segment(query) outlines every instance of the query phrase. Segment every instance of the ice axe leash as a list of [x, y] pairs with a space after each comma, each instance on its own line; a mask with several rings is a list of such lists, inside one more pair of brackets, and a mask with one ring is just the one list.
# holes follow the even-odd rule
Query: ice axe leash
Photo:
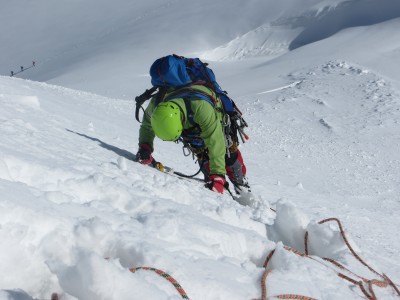
[[150, 89], [146, 89], [146, 91], [142, 94], [136, 97], [135, 98], [136, 105], [135, 116], [136, 119], [140, 124], [141, 122], [139, 118], [139, 112], [141, 108], [144, 111], [142, 106], [144, 102], [156, 95], [158, 87], [153, 87]]
[[187, 175], [183, 173], [176, 171], [175, 171], [170, 167], [163, 165], [161, 162], [154, 160], [154, 157], [153, 160], [150, 164], [150, 166], [156, 169], [161, 172], [170, 174], [178, 176], [183, 178], [190, 179], [196, 179], [201, 180], [197, 178], [193, 178], [196, 176], [200, 173], [201, 169], [194, 174], [192, 175]]
[[[200, 173], [201, 169], [201, 168], [195, 174], [191, 175], [187, 175], [177, 171], [173, 171], [173, 169], [169, 167], [165, 166], [160, 162], [157, 161], [153, 159], [152, 163], [149, 165], [154, 168], [161, 172], [175, 175], [188, 179], [196, 179], [198, 178], [193, 178]], [[226, 184], [224, 186], [225, 189], [234, 200], [235, 198], [229, 187], [229, 183], [227, 181]]]

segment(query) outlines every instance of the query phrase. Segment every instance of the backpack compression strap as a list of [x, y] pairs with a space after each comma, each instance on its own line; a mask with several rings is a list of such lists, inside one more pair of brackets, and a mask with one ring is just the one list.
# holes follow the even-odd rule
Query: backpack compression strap
[[172, 99], [178, 98], [182, 98], [184, 100], [185, 106], [187, 113], [187, 118], [190, 123], [195, 126], [197, 125], [194, 120], [193, 111], [191, 107], [191, 103], [190, 102], [194, 100], [204, 100], [206, 101], [215, 108], [216, 108], [216, 103], [217, 99], [216, 99], [210, 95], [202, 91], [192, 88], [182, 88], [171, 94], [165, 99], [162, 101], [168, 101]]

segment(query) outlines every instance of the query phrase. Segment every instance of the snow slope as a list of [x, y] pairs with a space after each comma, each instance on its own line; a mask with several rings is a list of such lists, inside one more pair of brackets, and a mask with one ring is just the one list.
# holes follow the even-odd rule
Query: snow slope
[[[132, 102], [107, 98], [50, 85], [2, 77], [1, 81], [2, 133], [0, 178], [2, 199], [1, 206], [2, 274], [9, 274], [1, 279], [3, 299], [32, 299], [14, 288], [19, 288], [36, 298], [47, 298], [53, 291], [62, 292], [63, 299], [178, 299], [179, 295], [168, 283], [144, 271], [131, 274], [127, 269], [131, 267], [150, 266], [165, 270], [178, 280], [192, 299], [253, 299], [261, 295], [259, 284], [263, 270], [262, 265], [268, 253], [276, 247], [274, 242], [282, 241], [287, 245], [302, 249], [302, 237], [307, 228], [314, 241], [315, 254], [331, 257], [351, 265], [365, 276], [374, 276], [356, 264], [338, 236], [336, 228], [317, 225], [306, 214], [285, 199], [276, 202], [277, 218], [268, 206], [279, 197], [291, 199], [315, 216], [326, 217], [333, 208], [336, 215], [348, 220], [367, 223], [372, 219], [377, 232], [394, 233], [398, 221], [393, 210], [397, 204], [384, 198], [385, 205], [373, 213], [368, 211], [374, 207], [371, 196], [359, 199], [358, 190], [353, 190], [352, 195], [341, 191], [338, 186], [327, 185], [328, 191], [311, 189], [319, 185], [305, 182], [300, 185], [290, 181], [295, 177], [309, 178], [296, 173], [296, 156], [272, 157], [273, 149], [268, 150], [268, 163], [279, 160], [265, 176], [264, 168], [254, 166], [261, 159], [254, 148], [268, 143], [253, 126], [252, 137], [259, 142], [244, 150], [248, 157], [251, 180], [260, 205], [254, 209], [241, 206], [226, 195], [220, 196], [206, 190], [197, 183], [162, 174], [155, 170], [131, 162], [137, 134], [132, 116]], [[268, 286], [271, 294], [289, 293], [304, 294], [320, 299], [354, 298], [361, 293], [353, 291], [329, 269], [290, 254], [278, 242], [275, 256], [271, 263], [273, 270]], [[369, 241], [369, 261], [375, 261], [397, 280], [398, 265], [389, 265], [386, 259], [397, 259], [381, 238], [379, 245]], [[182, 170], [190, 169], [191, 160], [183, 161], [181, 156], [167, 158], [177, 148], [167, 144], [165, 152], [160, 146], [154, 156]], [[370, 228], [357, 227], [353, 225], [364, 239], [377, 234]], [[330, 203], [331, 199], [348, 202], [347, 207], [339, 210], [337, 203]], [[353, 181], [353, 187], [368, 187], [368, 182]], [[278, 166], [292, 160], [287, 166], [285, 177]], [[318, 164], [323, 160], [319, 151], [312, 155]], [[247, 115], [254, 124], [257, 118], [250, 109]], [[292, 149], [299, 154], [314, 150], [305, 148]], [[379, 250], [382, 255], [372, 260], [373, 253]], [[269, 145], [273, 141], [275, 134], [268, 134]], [[354, 209], [364, 207], [362, 217]], [[319, 240], [325, 241], [324, 253], [320, 253], [322, 244]], [[380, 295], [390, 296], [387, 290], [382, 290]], [[375, 195], [375, 191], [366, 190], [367, 195]], [[281, 140], [281, 152], [287, 150]], [[320, 130], [327, 130], [326, 126], [320, 123]], [[334, 179], [335, 185], [346, 184]], [[287, 135], [287, 142], [296, 137]], [[295, 278], [305, 272], [309, 275]], [[321, 170], [314, 170], [321, 177]], [[355, 172], [357, 166], [349, 166]]]
[[[285, 250], [284, 244], [304, 252], [303, 237], [309, 231], [310, 252], [316, 258], [325, 256], [336, 260], [358, 274], [368, 278], [378, 277], [350, 255], [336, 227], [331, 224], [318, 225], [316, 221], [335, 216], [342, 221], [351, 244], [373, 268], [390, 276], [396, 283], [400, 283], [400, 240], [398, 236], [400, 200], [400, 130], [400, 76], [397, 70], [400, 60], [400, 47], [398, 2], [389, 0], [339, 1], [240, 1], [220, 2], [156, 1], [74, 1], [54, 3], [39, 1], [3, 3], [0, 21], [2, 74], [7, 75], [9, 70], [36, 59], [37, 66], [22, 73], [22, 77], [48, 83], [0, 76], [0, 254], [1, 262], [0, 299], [49, 299], [52, 292], [59, 292], [62, 299], [181, 299], [171, 284], [151, 271], [139, 270], [133, 275], [127, 268], [146, 266], [158, 268], [172, 275], [183, 287], [191, 299], [260, 299], [262, 294], [261, 283], [265, 258], [275, 248], [275, 253], [268, 266], [273, 270], [267, 277], [267, 295], [299, 294], [321, 299], [363, 299], [361, 291], [340, 278], [331, 268]], [[219, 81], [243, 110], [249, 125], [250, 141], [242, 146], [251, 185], [257, 200], [255, 207], [243, 207], [226, 195], [217, 195], [203, 188], [200, 183], [177, 178], [131, 162], [137, 149], [138, 125], [134, 119], [134, 103], [129, 100], [149, 86], [148, 69], [154, 58], [171, 52], [204, 57], [210, 61]], [[156, 141], [155, 158], [179, 171], [192, 174], [198, 169], [191, 158], [184, 158], [179, 145]], [[378, 299], [397, 299], [393, 290], [375, 287]], [[195, 21], [203, 26], [188, 26]], [[4, 29], [12, 22], [13, 30]]]
[[[80, 299], [128, 299], [134, 289], [136, 299], [162, 299], [174, 296], [174, 290], [153, 276], [142, 274], [133, 277], [125, 268], [143, 265], [152, 265], [169, 270], [177, 277], [186, 278], [183, 282], [193, 298], [247, 298], [257, 295], [256, 279], [260, 272], [256, 265], [261, 263], [265, 251], [274, 247], [265, 237], [265, 225], [252, 220], [253, 212], [235, 203], [227, 196], [217, 196], [200, 185], [163, 174], [130, 161], [134, 147], [132, 111], [132, 102], [108, 99], [58, 87], [12, 79], [1, 78], [2, 123], [1, 172], [1, 207], [2, 273], [1, 286], [5, 289], [20, 288], [37, 297], [46, 298], [53, 291], [64, 291]], [[213, 277], [224, 279], [226, 272], [241, 274], [244, 285], [250, 285], [251, 289], [231, 288], [235, 283], [235, 277], [215, 282], [215, 288], [206, 291], [201, 287]]]

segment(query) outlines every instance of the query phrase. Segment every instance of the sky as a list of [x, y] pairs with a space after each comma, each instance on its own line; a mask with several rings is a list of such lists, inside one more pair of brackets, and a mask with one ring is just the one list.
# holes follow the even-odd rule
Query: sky
[[[400, 201], [400, 77], [398, 70], [400, 59], [400, 4], [395, 0], [331, 1], [310, 0], [288, 1], [180, 1], [59, 1], [55, 3], [40, 1], [3, 1], [0, 16], [0, 198], [0, 272], [0, 300], [50, 299], [53, 292], [63, 299], [183, 299], [171, 283], [151, 270], [139, 269], [133, 274], [129, 268], [151, 267], [166, 272], [180, 284], [190, 299], [263, 299], [263, 266], [268, 255], [274, 250], [266, 282], [267, 297], [293, 293], [319, 299], [366, 299], [360, 288], [338, 277], [339, 271], [353, 278], [381, 279], [383, 273], [400, 285], [400, 240], [398, 236]], [[237, 103], [249, 125], [250, 140], [241, 146], [252, 191], [252, 203], [237, 202], [227, 194], [219, 195], [204, 188], [201, 182], [181, 178], [132, 162], [137, 149], [139, 124], [134, 117], [134, 98], [151, 86], [148, 72], [153, 60], [172, 53], [200, 58], [209, 63], [221, 85]], [[194, 174], [199, 167], [191, 157], [183, 157], [181, 145], [155, 140], [154, 157], [168, 167], [186, 174]], [[352, 256], [335, 222], [317, 223], [332, 216], [339, 219], [353, 248], [379, 275], [371, 271]], [[399, 299], [393, 288], [375, 288], [376, 299]], [[304, 251], [304, 236], [308, 232], [310, 257], [300, 257], [286, 247]], [[321, 259], [334, 259], [354, 273], [341, 270]], [[18, 72], [21, 66], [26, 70], [10, 78], [10, 71]]]

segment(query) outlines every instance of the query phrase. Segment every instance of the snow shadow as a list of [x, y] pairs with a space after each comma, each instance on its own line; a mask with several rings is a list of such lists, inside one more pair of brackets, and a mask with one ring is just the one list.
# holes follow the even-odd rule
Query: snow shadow
[[400, 0], [355, 0], [353, 1], [347, 1], [340, 4], [334, 8], [328, 7], [323, 11], [310, 16], [303, 16], [296, 21], [297, 26], [305, 26], [305, 30], [293, 40], [289, 46], [289, 50], [293, 50], [302, 46], [327, 38], [344, 29], [359, 26], [368, 26], [383, 22], [396, 18], [400, 18]]
[[0, 299], [22, 300], [35, 300], [24, 291], [20, 289], [16, 289], [14, 290], [0, 290]]
[[106, 143], [97, 138], [89, 136], [85, 134], [79, 133], [68, 129], [64, 129], [67, 131], [75, 134], [93, 141], [98, 142], [101, 147], [108, 150], [113, 152], [120, 156], [132, 161], [136, 161], [136, 155], [128, 151], [117, 147]]

